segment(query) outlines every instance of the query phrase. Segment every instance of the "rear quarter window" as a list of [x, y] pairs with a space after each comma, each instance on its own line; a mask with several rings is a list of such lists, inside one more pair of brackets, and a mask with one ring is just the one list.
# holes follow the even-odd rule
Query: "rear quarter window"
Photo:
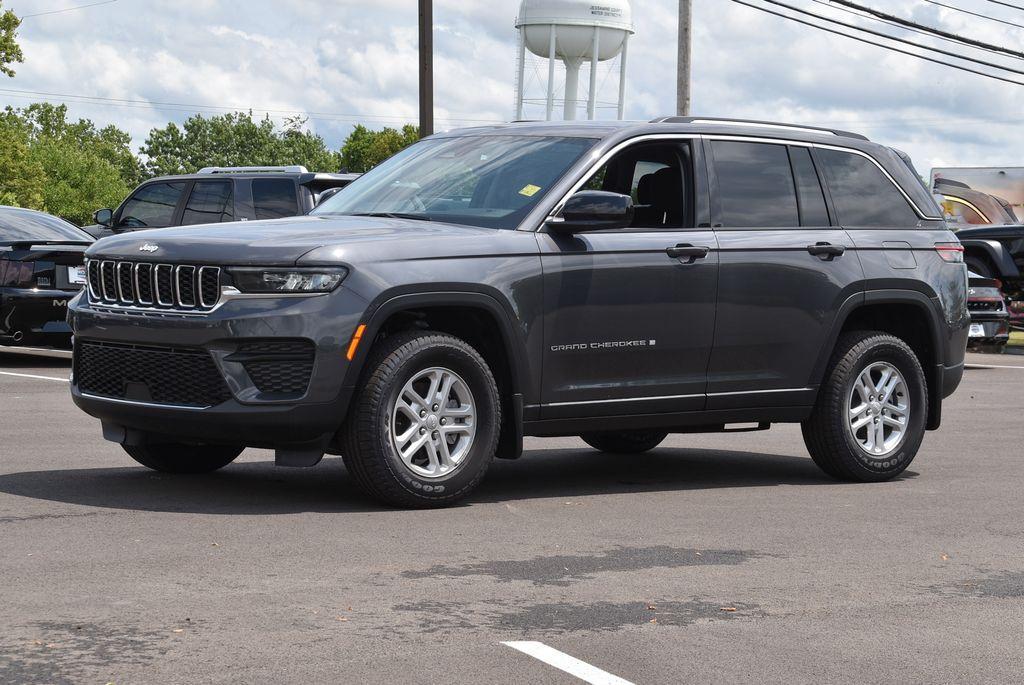
[[253, 179], [252, 184], [252, 192], [254, 208], [256, 219], [272, 219], [299, 215], [296, 189], [296, 184], [289, 179]]
[[840, 225], [850, 227], [917, 227], [918, 217], [906, 199], [889, 178], [871, 160], [858, 154], [836, 150], [818, 148], [815, 153], [823, 166]]

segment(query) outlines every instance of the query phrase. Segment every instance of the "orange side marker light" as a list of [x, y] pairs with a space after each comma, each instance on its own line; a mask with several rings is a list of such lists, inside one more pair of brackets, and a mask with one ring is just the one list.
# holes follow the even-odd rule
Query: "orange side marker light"
[[360, 324], [355, 331], [348, 347], [346, 355], [348, 361], [352, 361], [355, 355], [363, 334], [367, 325], [363, 324]]

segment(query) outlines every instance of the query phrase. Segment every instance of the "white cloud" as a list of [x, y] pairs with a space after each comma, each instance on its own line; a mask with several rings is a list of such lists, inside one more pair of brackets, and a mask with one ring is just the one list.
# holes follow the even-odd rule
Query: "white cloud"
[[[372, 2], [299, 0], [283, 3], [270, 0], [122, 0], [108, 5], [27, 20], [20, 33], [27, 58], [16, 79], [0, 82], [4, 88], [192, 105], [207, 113], [234, 107], [311, 113], [309, 125], [337, 146], [357, 120], [372, 126], [414, 123], [417, 117], [416, 3], [412, 0], [376, 0]], [[723, 0], [699, 0], [695, 3], [693, 109], [698, 114], [788, 120], [860, 130], [875, 139], [908, 150], [923, 170], [934, 164], [1020, 164], [1024, 145], [1016, 134], [1024, 90], [820, 32]], [[437, 0], [435, 11], [435, 79], [438, 126], [446, 128], [512, 118], [515, 72], [515, 0]], [[627, 116], [643, 119], [674, 112], [676, 0], [633, 0], [637, 32], [630, 45]], [[1021, 30], [912, 0], [884, 2], [886, 11], [1001, 45], [1020, 46]], [[68, 101], [72, 114], [124, 127], [140, 145], [151, 128], [186, 118], [196, 108]], [[803, 8], [880, 29], [886, 28], [806, 0], [787, 0]], [[1013, 13], [981, 0], [958, 2], [959, 6], [1013, 20]], [[48, 9], [38, 0], [10, 0], [5, 4], [21, 14]], [[24, 105], [34, 98], [0, 92], [0, 104]], [[615, 100], [615, 74], [610, 75], [602, 100]], [[1000, 59], [990, 54], [950, 48], [988, 59]], [[1002, 61], [1019, 69], [1024, 61]]]

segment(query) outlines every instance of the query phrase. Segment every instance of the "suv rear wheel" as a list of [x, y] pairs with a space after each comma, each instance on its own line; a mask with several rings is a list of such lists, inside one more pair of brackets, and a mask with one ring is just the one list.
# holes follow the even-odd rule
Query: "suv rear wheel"
[[483, 478], [495, 454], [501, 423], [500, 404], [496, 382], [483, 357], [464, 340], [445, 334], [417, 331], [398, 334], [385, 339], [367, 362], [367, 377], [348, 417], [344, 433], [343, 458], [348, 470], [365, 493], [387, 504], [419, 508], [446, 506], [469, 494]]
[[133, 446], [124, 445], [123, 449], [137, 462], [155, 471], [178, 474], [199, 474], [212, 472], [230, 464], [240, 455], [245, 447], [214, 445], [191, 445], [174, 443]]
[[603, 452], [625, 454], [633, 454], [645, 452], [655, 448], [667, 437], [667, 433], [660, 431], [648, 431], [636, 430], [634, 431], [604, 432], [585, 433], [579, 436], [585, 442], [592, 447]]
[[927, 411], [927, 391], [925, 375], [915, 353], [904, 341], [887, 333], [863, 331], [846, 334], [840, 338], [811, 416], [801, 424], [804, 440], [815, 463], [827, 473], [837, 478], [865, 482], [890, 480], [906, 469], [915, 457], [924, 436]]

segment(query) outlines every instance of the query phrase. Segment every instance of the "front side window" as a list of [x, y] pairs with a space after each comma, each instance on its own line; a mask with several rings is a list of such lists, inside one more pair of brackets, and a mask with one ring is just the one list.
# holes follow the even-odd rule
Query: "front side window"
[[720, 208], [720, 223], [727, 228], [749, 228], [798, 227], [800, 223], [796, 192], [786, 145], [715, 140], [712, 145]]
[[182, 216], [181, 225], [188, 225], [223, 222], [233, 220], [233, 213], [232, 187], [230, 182], [219, 181], [215, 182], [205, 181], [199, 181], [194, 184]]
[[176, 208], [186, 184], [181, 181], [171, 183], [155, 183], [147, 185], [140, 189], [126, 202], [121, 211], [119, 226], [134, 228], [142, 228], [165, 227], [170, 226], [173, 221]]
[[411, 146], [373, 169], [348, 187], [313, 210], [312, 214], [371, 215], [399, 215], [407, 218], [431, 220], [501, 229], [515, 229], [560, 178], [596, 141], [589, 138], [513, 135], [467, 135], [458, 137], [428, 139]]
[[619, 153], [594, 173], [583, 186], [583, 190], [602, 190], [631, 196], [634, 204], [634, 218], [629, 228], [685, 228], [693, 226], [692, 176], [692, 159], [689, 143], [654, 142], [636, 144]]
[[252, 194], [256, 219], [272, 219], [295, 216], [299, 214], [295, 183], [288, 179], [253, 179], [252, 184]]
[[822, 162], [839, 223], [847, 227], [916, 227], [918, 222], [917, 216], [903, 195], [874, 162], [861, 155], [843, 151], [820, 148], [815, 153]]

